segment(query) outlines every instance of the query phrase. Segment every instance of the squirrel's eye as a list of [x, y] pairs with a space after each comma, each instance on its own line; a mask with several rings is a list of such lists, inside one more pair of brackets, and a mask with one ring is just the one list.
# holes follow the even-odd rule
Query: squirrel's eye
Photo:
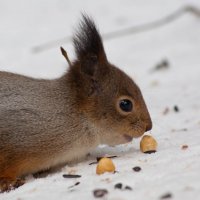
[[119, 105], [121, 109], [125, 112], [131, 112], [133, 107], [133, 105], [131, 101], [127, 99], [124, 99], [120, 101]]

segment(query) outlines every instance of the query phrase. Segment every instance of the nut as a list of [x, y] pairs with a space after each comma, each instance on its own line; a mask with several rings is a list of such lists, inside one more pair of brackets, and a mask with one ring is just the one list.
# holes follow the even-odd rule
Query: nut
[[111, 159], [104, 157], [103, 159], [102, 157], [98, 163], [96, 170], [96, 174], [102, 174], [106, 172], [114, 172], [115, 170], [115, 166]]
[[157, 143], [155, 139], [151, 136], [147, 135], [145, 135], [140, 142], [140, 150], [144, 153], [155, 153], [157, 148]]

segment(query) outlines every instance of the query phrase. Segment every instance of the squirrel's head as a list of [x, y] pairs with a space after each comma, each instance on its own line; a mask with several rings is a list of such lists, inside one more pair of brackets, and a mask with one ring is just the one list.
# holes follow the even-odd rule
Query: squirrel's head
[[70, 67], [68, 75], [74, 95], [75, 95], [77, 109], [86, 116], [91, 123], [93, 123], [97, 130], [102, 144], [115, 145], [130, 142], [134, 138], [139, 137], [152, 128], [152, 122], [140, 90], [131, 78], [122, 71], [110, 63], [107, 59], [100, 34], [99, 34], [93, 21], [87, 16], [83, 15], [83, 19], [80, 24], [80, 26], [73, 39], [77, 58], [75, 62]]

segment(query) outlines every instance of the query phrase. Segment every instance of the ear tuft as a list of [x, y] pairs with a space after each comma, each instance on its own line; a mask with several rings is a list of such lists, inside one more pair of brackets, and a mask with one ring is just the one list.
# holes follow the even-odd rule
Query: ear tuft
[[[90, 60], [91, 57], [92, 63], [94, 62], [94, 58], [96, 58], [97, 62], [104, 62], [107, 60], [106, 57], [101, 37], [96, 27], [94, 22], [91, 18], [84, 14], [82, 14], [82, 18], [83, 18], [79, 25], [79, 29], [77, 30], [73, 39], [73, 41], [77, 58], [79, 61]], [[91, 61], [86, 61], [89, 62]]]

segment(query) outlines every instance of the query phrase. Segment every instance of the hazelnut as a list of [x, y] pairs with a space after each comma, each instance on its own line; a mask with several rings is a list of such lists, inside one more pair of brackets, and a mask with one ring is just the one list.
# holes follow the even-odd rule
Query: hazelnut
[[102, 157], [98, 163], [96, 170], [97, 175], [98, 174], [102, 174], [106, 172], [114, 172], [115, 170], [115, 166], [111, 159], [104, 157], [103, 159]]
[[157, 147], [157, 143], [155, 139], [151, 136], [147, 135], [145, 135], [140, 142], [140, 150], [144, 153], [152, 153], [156, 152]]

